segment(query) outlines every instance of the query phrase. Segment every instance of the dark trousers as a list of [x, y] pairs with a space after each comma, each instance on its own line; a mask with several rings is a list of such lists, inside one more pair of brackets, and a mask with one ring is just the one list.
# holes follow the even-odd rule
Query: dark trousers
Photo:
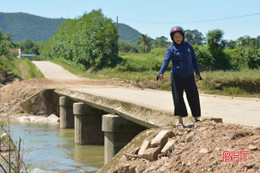
[[188, 116], [187, 110], [185, 104], [183, 96], [183, 92], [185, 91], [188, 102], [191, 109], [192, 115], [194, 117], [200, 117], [201, 115], [200, 103], [198, 91], [197, 87], [195, 82], [194, 75], [190, 75], [186, 77], [176, 76], [178, 75], [171, 74], [172, 95], [173, 96], [174, 106], [174, 115], [176, 116], [180, 116], [184, 117]]

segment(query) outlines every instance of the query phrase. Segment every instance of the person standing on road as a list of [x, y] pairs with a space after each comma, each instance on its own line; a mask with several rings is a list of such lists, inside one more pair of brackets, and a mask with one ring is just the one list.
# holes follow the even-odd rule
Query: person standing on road
[[192, 46], [189, 42], [184, 41], [185, 36], [183, 28], [179, 26], [176, 26], [171, 29], [170, 34], [173, 43], [167, 50], [161, 68], [157, 77], [159, 81], [163, 80], [163, 75], [168, 66], [169, 62], [172, 61], [171, 76], [171, 81], [172, 93], [174, 104], [174, 115], [178, 116], [179, 122], [177, 126], [183, 128], [184, 126], [183, 121], [183, 117], [189, 116], [188, 115], [187, 111], [183, 97], [183, 92], [185, 91], [188, 102], [191, 109], [192, 114], [194, 123], [201, 121], [197, 118], [201, 116], [201, 114], [199, 95], [194, 76], [194, 69], [196, 74], [196, 82], [202, 79], [200, 73], [196, 55]]

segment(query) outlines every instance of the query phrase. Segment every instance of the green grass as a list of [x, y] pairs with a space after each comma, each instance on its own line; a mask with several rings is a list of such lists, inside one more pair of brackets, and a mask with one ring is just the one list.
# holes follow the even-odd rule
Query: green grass
[[202, 74], [203, 80], [199, 84], [199, 88], [203, 91], [210, 94], [216, 94], [233, 96], [252, 97], [256, 97], [260, 98], [260, 70], [244, 70], [240, 71], [223, 71], [207, 72], [203, 72]]
[[[23, 79], [38, 78], [43, 78], [44, 76], [30, 60], [26, 58], [27, 59], [18, 59], [14, 58], [11, 63], [8, 64], [7, 67], [10, 73], [16, 76], [20, 76], [20, 78], [22, 74], [22, 70], [27, 74], [26, 75]], [[21, 70], [21, 66], [22, 68]]]
[[8, 71], [9, 71], [15, 75], [20, 76], [21, 76], [21, 71], [19, 69], [19, 63], [22, 61], [15, 58], [13, 58], [13, 59], [8, 62], [10, 63], [7, 63], [7, 67]]
[[260, 80], [260, 70], [242, 70], [240, 71], [220, 71], [206, 72], [202, 72], [202, 74], [204, 77], [205, 78], [216, 78], [224, 80], [229, 79], [245, 79]]
[[27, 71], [27, 74], [24, 79], [37, 78], [43, 78], [44, 76], [41, 72], [41, 71], [37, 69], [36, 65], [32, 63], [29, 59], [26, 58], [26, 59], [21, 60], [21, 63], [23, 63]]

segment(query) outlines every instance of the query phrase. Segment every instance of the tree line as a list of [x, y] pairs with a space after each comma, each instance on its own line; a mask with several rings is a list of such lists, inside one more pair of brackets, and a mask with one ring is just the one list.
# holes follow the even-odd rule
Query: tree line
[[[215, 29], [208, 32], [205, 39], [202, 33], [197, 30], [185, 30], [185, 39], [193, 45], [196, 53], [201, 70], [211, 71], [212, 70], [231, 70], [252, 69], [256, 69], [260, 68], [260, 35], [256, 38], [251, 38], [248, 36], [241, 37], [234, 41], [233, 40], [229, 41], [223, 39], [224, 31], [219, 29]], [[168, 42], [167, 38], [163, 36], [153, 39], [145, 35], [141, 35], [136, 43], [128, 43], [121, 41], [119, 43], [119, 51], [123, 52], [142, 53], [149, 53], [152, 49], [157, 48], [166, 48], [170, 46], [173, 42]]]

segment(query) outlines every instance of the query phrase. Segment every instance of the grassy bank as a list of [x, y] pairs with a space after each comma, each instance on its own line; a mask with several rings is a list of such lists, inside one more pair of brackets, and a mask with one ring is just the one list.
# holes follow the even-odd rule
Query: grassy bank
[[241, 71], [227, 71], [203, 72], [202, 75], [205, 79], [199, 85], [200, 89], [208, 93], [213, 94], [229, 95], [233, 96], [237, 96], [256, 97], [260, 98], [260, 70], [243, 70]]
[[24, 59], [18, 59], [14, 58], [11, 63], [9, 63], [7, 64], [7, 68], [9, 73], [9, 77], [12, 79], [13, 78], [27, 79], [34, 78], [40, 78], [44, 77], [44, 76], [30, 60], [26, 58]]
[[[71, 67], [64, 62], [60, 62], [56, 60], [54, 62], [59, 64], [73, 73], [85, 77], [100, 79], [111, 79], [116, 78], [135, 87], [156, 89], [163, 90], [171, 90], [170, 79], [170, 65], [165, 73], [163, 82], [156, 81], [156, 77], [161, 66], [163, 59], [165, 50], [161, 49], [156, 49], [151, 52], [152, 53], [144, 54], [120, 53], [120, 63], [116, 67], [110, 68], [106, 68], [101, 70], [95, 71], [88, 70], [88, 71], [77, 70], [77, 68]], [[242, 71], [223, 71], [203, 72], [201, 73], [203, 80], [198, 83], [198, 86], [201, 92], [213, 94], [216, 94], [232, 96], [237, 96], [256, 97], [260, 98], [260, 70], [244, 70]]]
[[[20, 62], [25, 66], [25, 68], [27, 71], [25, 77], [24, 75], [24, 79], [37, 78], [43, 78], [44, 76], [41, 72], [41, 71], [37, 69], [36, 65], [32, 63], [29, 59], [24, 59]], [[22, 69], [24, 68], [20, 68], [20, 71], [24, 70]]]

